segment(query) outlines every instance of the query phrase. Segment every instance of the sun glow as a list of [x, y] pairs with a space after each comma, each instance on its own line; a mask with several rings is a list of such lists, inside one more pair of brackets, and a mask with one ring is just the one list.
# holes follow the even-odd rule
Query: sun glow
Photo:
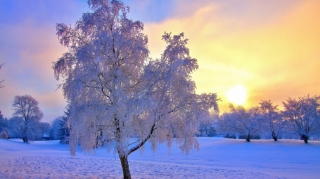
[[232, 87], [227, 91], [226, 95], [228, 100], [233, 103], [237, 105], [243, 105], [245, 103], [247, 96], [245, 87], [241, 85], [236, 85]]

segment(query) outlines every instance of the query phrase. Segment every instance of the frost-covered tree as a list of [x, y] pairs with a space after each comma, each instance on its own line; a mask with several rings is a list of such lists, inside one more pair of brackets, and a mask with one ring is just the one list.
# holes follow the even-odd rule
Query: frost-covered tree
[[246, 141], [249, 142], [254, 136], [259, 134], [261, 127], [260, 115], [258, 107], [254, 107], [247, 110], [242, 106], [238, 106], [236, 107], [230, 103], [229, 107], [230, 109], [230, 113], [226, 113], [222, 115], [219, 121], [219, 132], [225, 133], [228, 134], [234, 134], [241, 135], [245, 136]]
[[13, 117], [9, 119], [8, 122], [9, 137], [12, 138], [22, 138], [22, 135], [24, 126], [24, 122], [22, 118], [20, 117]]
[[63, 117], [58, 117], [52, 121], [51, 122], [50, 137], [51, 140], [60, 140], [61, 138], [60, 132], [61, 130], [61, 123], [63, 119], [61, 118]]
[[60, 123], [60, 129], [59, 133], [60, 143], [65, 144], [69, 144], [70, 128], [68, 125], [67, 120], [68, 122], [68, 118], [70, 115], [70, 110], [68, 109], [65, 113]]
[[277, 141], [279, 137], [284, 131], [284, 124], [279, 108], [278, 110], [278, 106], [273, 104], [270, 100], [264, 100], [260, 102], [260, 106], [259, 106], [261, 113], [261, 120], [263, 121], [264, 125], [271, 135], [275, 142], [276, 141]]
[[0, 111], [0, 132], [2, 128], [7, 128], [7, 122], [8, 120], [7, 119], [3, 117], [1, 110]]
[[28, 140], [33, 140], [38, 137], [39, 123], [43, 116], [43, 114], [39, 108], [37, 100], [33, 98], [34, 97], [27, 95], [23, 95], [25, 96], [15, 96], [13, 103], [14, 116], [19, 117], [21, 117], [24, 121], [24, 127], [22, 135], [23, 142], [27, 143], [30, 141]]
[[[198, 126], [201, 121], [208, 118], [210, 107], [218, 110], [217, 103], [217, 98], [215, 94], [206, 94], [198, 95], [194, 92], [196, 87], [191, 78], [191, 73], [198, 68], [197, 60], [189, 56], [189, 50], [186, 46], [187, 42], [183, 34], [173, 36], [167, 32], [162, 38], [168, 45], [160, 58], [153, 60], [149, 58], [149, 52], [147, 48], [148, 38], [142, 33], [143, 23], [131, 20], [127, 18], [129, 7], [116, 0], [109, 1], [89, 0], [89, 6], [93, 12], [84, 14], [73, 28], [63, 24], [57, 24], [57, 33], [61, 44], [68, 47], [68, 52], [63, 55], [53, 66], [56, 79], [65, 78], [61, 87], [70, 107], [70, 114], [68, 118], [68, 124], [71, 129], [70, 134], [70, 140], [71, 154], [75, 154], [76, 147], [79, 143], [85, 150], [90, 151], [102, 143], [97, 143], [97, 139], [104, 141], [104, 145], [118, 154], [122, 166], [124, 178], [131, 178], [128, 161], [128, 156], [133, 152], [143, 147], [146, 142], [151, 141], [152, 149], [156, 149], [157, 142], [166, 142], [171, 147], [174, 136], [182, 151], [187, 153], [194, 148], [198, 148], [198, 143], [194, 136], [198, 131]], [[133, 136], [136, 140], [132, 141]]]
[[40, 138], [42, 138], [44, 134], [48, 135], [50, 133], [50, 129], [51, 129], [50, 123], [46, 122], [40, 122], [39, 125], [39, 130], [40, 128], [39, 133]]
[[317, 126], [318, 114], [317, 110], [319, 109], [320, 105], [319, 101], [320, 97], [320, 96], [308, 97], [310, 96], [304, 96], [306, 97], [301, 97], [297, 99], [294, 99], [290, 98], [285, 101], [287, 102], [283, 102], [284, 108], [283, 115], [285, 119], [289, 121], [288, 126], [290, 131], [294, 132], [299, 135], [302, 140], [307, 144], [310, 137], [310, 135], [314, 134], [317, 130]]
[[8, 138], [8, 121], [7, 119], [3, 117], [1, 110], [0, 111], [0, 139], [2, 135], [2, 138]]
[[211, 137], [215, 135], [216, 133], [215, 129], [212, 124], [212, 122], [203, 122], [205, 123], [201, 123], [199, 127], [199, 132], [201, 133], [197, 136], [205, 137], [209, 137], [207, 136]]
[[208, 119], [200, 123], [199, 128], [199, 132], [201, 133], [197, 136], [204, 136], [202, 137], [206, 136], [204, 137], [208, 136], [211, 137], [215, 135], [216, 135], [216, 127], [215, 125], [219, 118], [219, 114], [218, 113], [213, 111], [210, 115]]
[[[316, 118], [316, 133], [318, 134], [316, 134], [319, 138], [320, 136], [320, 105], [317, 107], [317, 111], [316, 115], [317, 113]], [[317, 99], [317, 103], [320, 104], [320, 98], [319, 96]]]

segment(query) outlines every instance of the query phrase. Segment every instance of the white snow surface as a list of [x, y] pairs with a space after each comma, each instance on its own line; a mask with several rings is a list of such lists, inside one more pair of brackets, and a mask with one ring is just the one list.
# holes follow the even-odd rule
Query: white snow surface
[[[219, 138], [198, 138], [200, 145], [200, 151], [191, 151], [188, 155], [181, 153], [178, 146], [174, 145], [169, 150], [165, 144], [159, 145], [157, 151], [153, 152], [149, 143], [146, 144], [143, 152], [137, 151], [129, 156], [129, 162], [132, 178], [230, 178], [234, 179], [241, 178], [257, 178], [261, 179], [284, 178], [320, 178], [320, 141], [312, 141], [308, 144], [304, 144], [301, 140], [281, 140], [277, 142], [270, 140], [253, 140], [249, 143], [242, 140]], [[105, 149], [99, 149], [91, 154], [78, 150], [75, 157], [71, 156], [68, 145], [59, 144], [59, 141], [36, 141], [29, 144], [22, 143], [22, 139], [9, 139], [11, 140], [0, 139], [0, 178], [57, 178], [61, 179], [68, 178], [122, 178], [122, 171], [120, 162], [117, 156], [112, 153], [107, 153]]]

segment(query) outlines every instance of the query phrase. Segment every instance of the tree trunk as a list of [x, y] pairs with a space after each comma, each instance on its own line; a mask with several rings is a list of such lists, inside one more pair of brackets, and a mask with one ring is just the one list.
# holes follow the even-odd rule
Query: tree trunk
[[250, 142], [250, 137], [251, 139], [250, 134], [248, 134], [246, 138], [246, 141], [249, 142]]
[[131, 179], [131, 176], [129, 168], [128, 160], [128, 156], [119, 156], [121, 162], [123, 173], [123, 178], [126, 179]]
[[28, 137], [26, 136], [23, 137], [23, 142], [26, 143], [28, 143]]
[[28, 143], [27, 130], [29, 129], [26, 127], [25, 126], [22, 137], [24, 143]]
[[302, 141], [303, 139], [306, 144], [308, 143], [308, 141], [309, 137], [307, 135], [303, 134], [301, 137]]
[[277, 141], [278, 138], [277, 137], [275, 134], [275, 132], [272, 132], [272, 139], [273, 137], [274, 141]]

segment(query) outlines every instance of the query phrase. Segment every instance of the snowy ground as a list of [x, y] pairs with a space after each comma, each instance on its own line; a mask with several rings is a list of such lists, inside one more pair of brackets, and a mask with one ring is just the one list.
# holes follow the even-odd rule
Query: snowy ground
[[[188, 155], [181, 153], [177, 146], [173, 146], [170, 151], [170, 155], [168, 148], [164, 145], [160, 145], [154, 154], [150, 149], [150, 145], [146, 146], [143, 153], [138, 151], [134, 153], [129, 157], [131, 173], [133, 178], [244, 178], [257, 178], [261, 179], [268, 178], [320, 178], [320, 141], [311, 141], [310, 144], [304, 144], [303, 141], [295, 140], [281, 140], [277, 143], [270, 140], [254, 140], [248, 143], [243, 140], [238, 140], [218, 138], [199, 138], [200, 147], [200, 151], [193, 151]], [[119, 160], [112, 154], [107, 154], [104, 149], [97, 150], [95, 154], [89, 154], [79, 151], [75, 157], [70, 157], [68, 146], [60, 144], [56, 141], [40, 141], [34, 142], [28, 145], [17, 139], [9, 140], [0, 139], [0, 178], [57, 178], [61, 179], [66, 178], [122, 178], [122, 172]]]

